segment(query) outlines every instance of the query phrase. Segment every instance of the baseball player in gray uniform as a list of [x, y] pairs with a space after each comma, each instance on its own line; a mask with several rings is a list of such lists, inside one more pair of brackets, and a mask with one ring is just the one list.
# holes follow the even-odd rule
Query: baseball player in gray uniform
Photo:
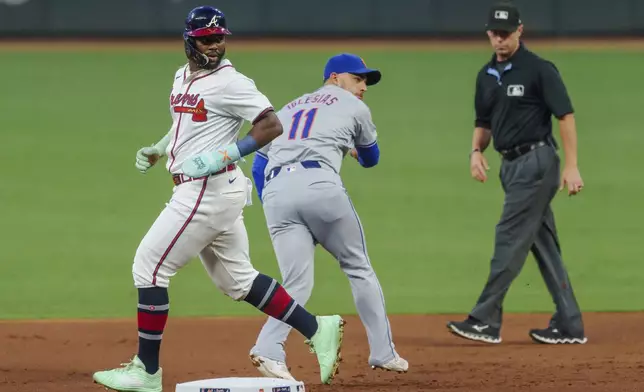
[[[258, 194], [263, 205], [268, 227], [283, 279], [283, 285], [297, 302], [304, 305], [310, 297], [314, 283], [314, 252], [316, 244], [320, 244], [339, 261], [340, 266], [349, 279], [357, 311], [366, 329], [370, 348], [369, 364], [374, 368], [400, 372], [408, 371], [408, 362], [399, 356], [394, 347], [382, 290], [368, 256], [363, 228], [339, 174], [343, 158], [349, 153], [365, 168], [378, 164], [379, 154], [376, 129], [369, 108], [362, 100], [368, 85], [379, 83], [382, 74], [377, 70], [368, 68], [360, 57], [345, 53], [329, 58], [324, 71], [324, 85], [316, 91], [297, 98], [283, 107], [277, 115], [286, 131], [256, 153], [252, 171]], [[265, 377], [294, 379], [286, 366], [284, 344], [291, 328], [275, 319], [269, 318], [260, 333], [255, 346], [250, 351], [251, 361]]]

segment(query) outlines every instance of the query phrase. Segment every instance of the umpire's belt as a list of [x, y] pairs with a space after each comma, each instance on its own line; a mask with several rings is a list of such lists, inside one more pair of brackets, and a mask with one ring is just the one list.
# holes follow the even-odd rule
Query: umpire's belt
[[176, 186], [186, 182], [190, 182], [196, 180], [202, 180], [207, 178], [211, 176], [222, 174], [228, 171], [232, 171], [236, 169], [236, 164], [230, 164], [223, 169], [211, 174], [205, 176], [194, 178], [187, 176], [183, 174], [175, 174], [171, 177], [173, 181]]
[[550, 144], [542, 140], [537, 142], [524, 144], [508, 149], [499, 151], [504, 159], [511, 161], [527, 153], [540, 147]]
[[[286, 165], [284, 166], [276, 167], [270, 170], [268, 175], [265, 177], [265, 181], [267, 182], [276, 177], [281, 171], [284, 167], [288, 171], [290, 171], [290, 165]], [[318, 161], [309, 160], [305, 161], [301, 161], [294, 164], [299, 164], [306, 169], [315, 168], [322, 168], [322, 165]]]

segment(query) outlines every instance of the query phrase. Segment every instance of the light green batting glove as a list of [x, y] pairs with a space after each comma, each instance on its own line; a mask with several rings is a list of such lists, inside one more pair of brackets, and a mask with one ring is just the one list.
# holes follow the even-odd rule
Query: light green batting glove
[[165, 156], [165, 152], [168, 145], [170, 141], [170, 136], [168, 134], [157, 143], [151, 146], [142, 148], [137, 151], [136, 158], [135, 166], [142, 174], [146, 173], [148, 169], [155, 165], [161, 157]]
[[189, 177], [196, 178], [208, 175], [219, 171], [223, 169], [228, 165], [239, 160], [241, 155], [236, 143], [234, 143], [223, 148], [212, 151], [203, 152], [203, 153], [189, 157], [182, 165], [182, 172]]

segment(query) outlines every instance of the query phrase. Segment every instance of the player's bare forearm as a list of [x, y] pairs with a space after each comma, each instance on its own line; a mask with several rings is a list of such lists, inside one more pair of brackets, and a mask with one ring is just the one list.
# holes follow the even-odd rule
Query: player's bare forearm
[[482, 153], [488, 146], [491, 140], [491, 131], [488, 129], [480, 127], [476, 127], [473, 134], [472, 143], [472, 150], [479, 149]]
[[572, 113], [566, 115], [559, 120], [560, 133], [565, 157], [565, 166], [573, 167], [577, 167], [578, 163], [577, 156], [577, 135], [575, 118]]
[[283, 133], [283, 127], [276, 114], [271, 111], [264, 116], [257, 122], [253, 126], [248, 135], [252, 137], [260, 148], [266, 145]]

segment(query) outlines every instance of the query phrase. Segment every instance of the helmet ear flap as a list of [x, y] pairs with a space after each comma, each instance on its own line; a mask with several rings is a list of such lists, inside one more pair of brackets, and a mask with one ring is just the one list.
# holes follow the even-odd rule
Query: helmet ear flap
[[195, 41], [193, 37], [191, 37], [186, 33], [184, 33], [184, 47], [187, 58], [192, 60], [196, 63], [198, 67], [205, 67], [209, 61], [208, 57], [201, 53], [196, 49]]

